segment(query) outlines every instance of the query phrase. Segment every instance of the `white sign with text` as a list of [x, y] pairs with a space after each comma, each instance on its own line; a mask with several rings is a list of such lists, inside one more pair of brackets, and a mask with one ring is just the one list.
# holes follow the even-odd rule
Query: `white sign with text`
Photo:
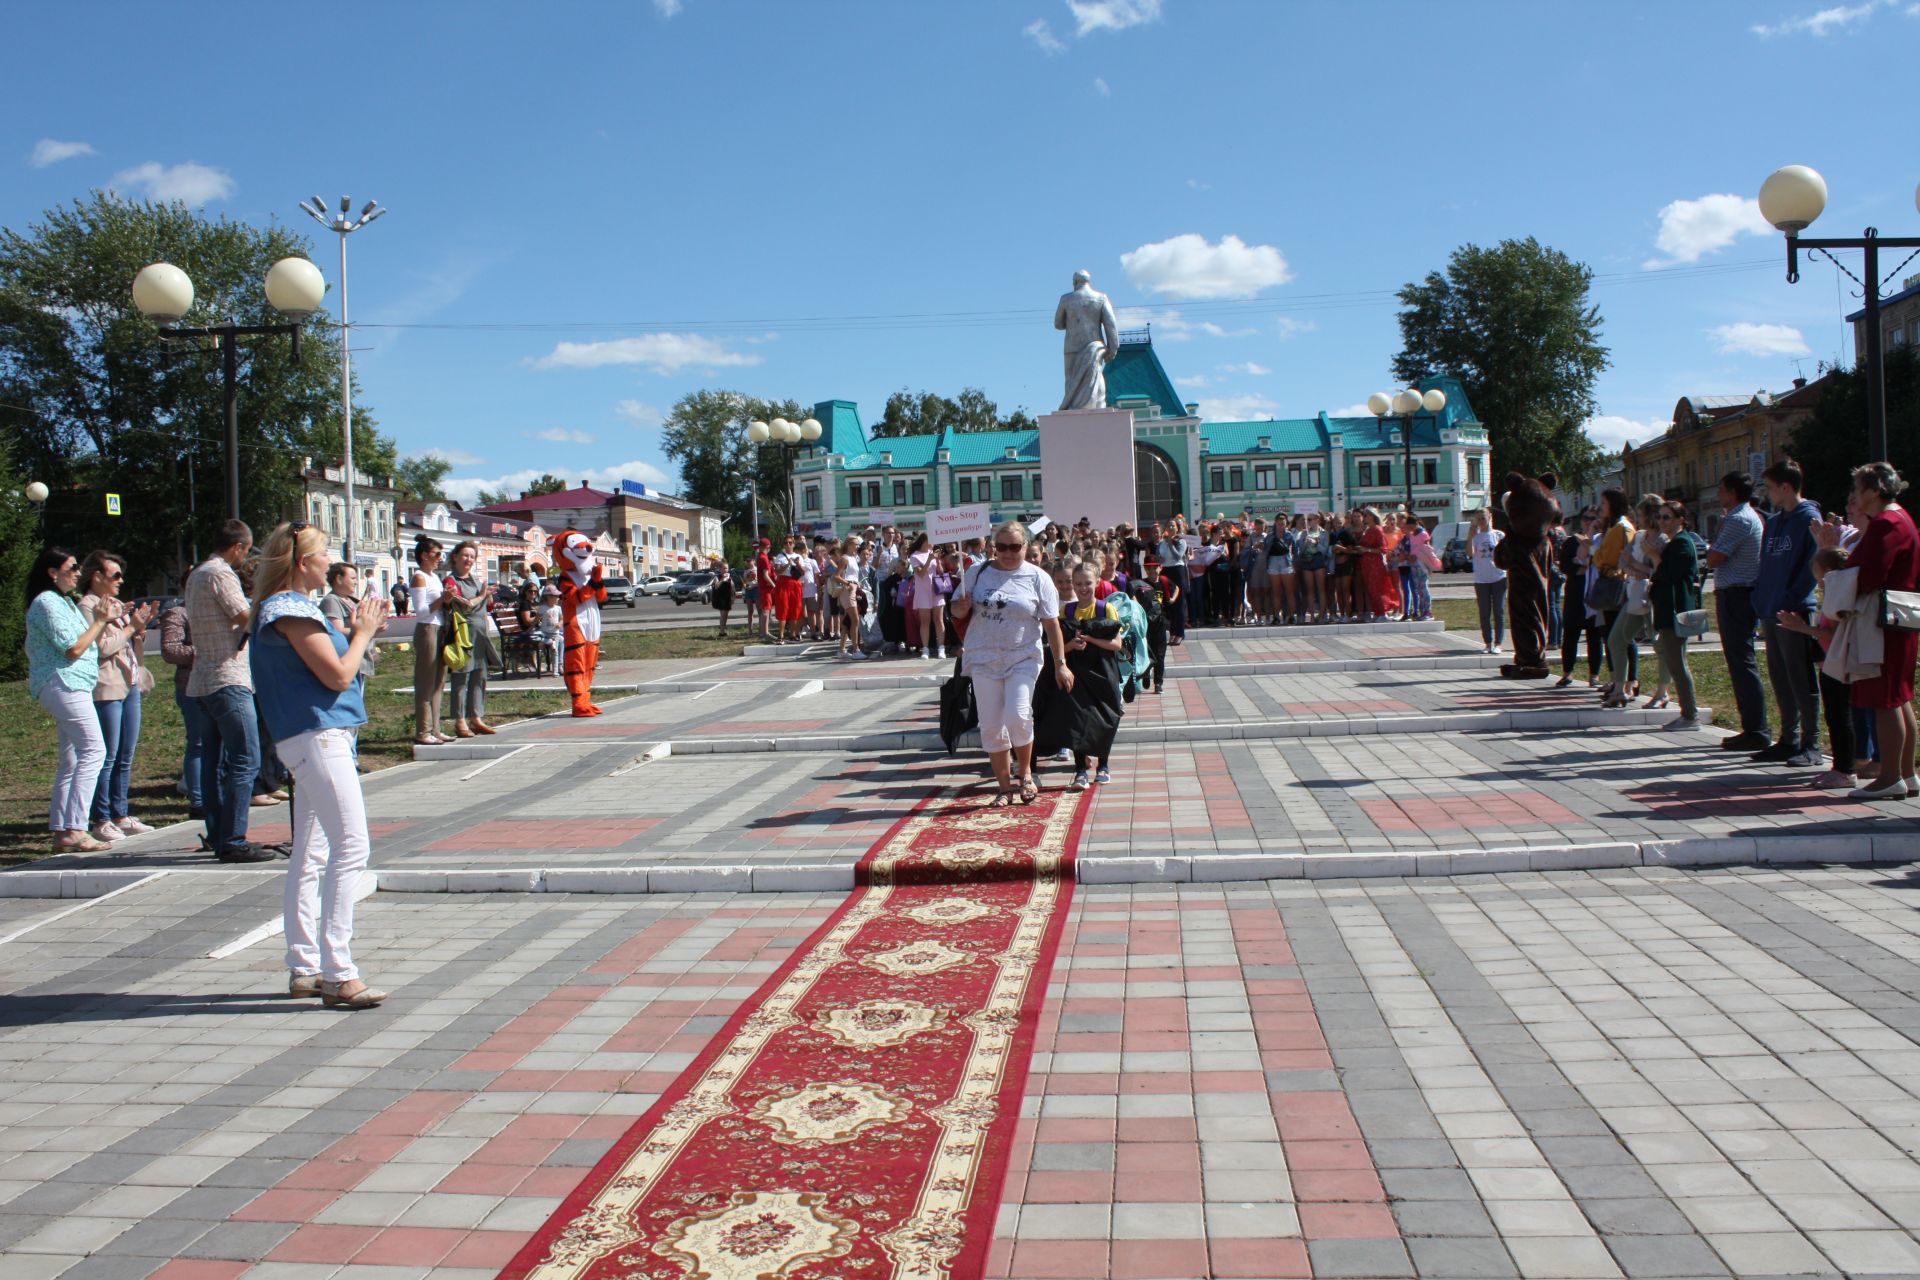
[[991, 536], [990, 508], [986, 504], [975, 504], [967, 506], [933, 510], [926, 515], [926, 530], [932, 543], [938, 545]]

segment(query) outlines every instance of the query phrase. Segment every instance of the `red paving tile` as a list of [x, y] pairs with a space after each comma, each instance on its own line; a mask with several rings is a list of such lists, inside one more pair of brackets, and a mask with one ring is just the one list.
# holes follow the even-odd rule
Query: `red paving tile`
[[274, 1189], [265, 1192], [231, 1215], [231, 1219], [237, 1221], [308, 1222], [337, 1198], [339, 1193], [331, 1190]]
[[390, 1227], [380, 1230], [352, 1260], [357, 1265], [383, 1265], [425, 1267], [435, 1267], [471, 1233], [461, 1229], [446, 1228]]
[[300, 1227], [267, 1254], [264, 1261], [292, 1263], [326, 1263], [345, 1264], [365, 1247], [381, 1229], [375, 1227], [352, 1225], [309, 1224]]
[[1391, 1212], [1384, 1203], [1374, 1204], [1301, 1202], [1298, 1207], [1302, 1231], [1307, 1239], [1365, 1239], [1398, 1238], [1399, 1233]]
[[1211, 1265], [1210, 1276], [1220, 1278], [1260, 1278], [1264, 1280], [1282, 1280], [1313, 1276], [1306, 1243], [1302, 1240], [1285, 1238], [1261, 1239], [1212, 1239], [1208, 1245]]
[[1109, 1275], [1109, 1257], [1112, 1246], [1105, 1240], [1065, 1240], [1021, 1239], [1013, 1244], [1010, 1265], [997, 1274], [1039, 1280], [1102, 1280]]
[[1116, 1243], [1109, 1274], [1117, 1280], [1191, 1280], [1209, 1275], [1208, 1247], [1205, 1240], [1129, 1240]]

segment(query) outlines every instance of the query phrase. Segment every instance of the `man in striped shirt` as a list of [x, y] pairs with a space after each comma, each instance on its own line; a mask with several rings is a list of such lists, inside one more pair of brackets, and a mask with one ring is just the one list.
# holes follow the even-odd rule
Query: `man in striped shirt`
[[1752, 753], [1771, 746], [1765, 695], [1755, 653], [1756, 618], [1751, 599], [1759, 568], [1764, 525], [1751, 503], [1753, 480], [1746, 472], [1730, 472], [1720, 482], [1718, 497], [1725, 513], [1705, 560], [1714, 577], [1716, 623], [1742, 730], [1721, 742], [1722, 748]]

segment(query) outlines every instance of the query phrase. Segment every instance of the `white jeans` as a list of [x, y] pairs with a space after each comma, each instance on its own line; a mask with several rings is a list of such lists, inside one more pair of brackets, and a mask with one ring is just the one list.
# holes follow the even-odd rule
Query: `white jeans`
[[354, 755], [354, 734], [347, 729], [310, 731], [275, 743], [280, 756], [295, 781], [293, 841], [283, 900], [287, 968], [294, 973], [342, 983], [359, 978], [350, 950], [354, 904], [370, 851], [363, 797]]
[[82, 831], [88, 828], [89, 813], [105, 759], [105, 744], [91, 694], [67, 688], [55, 674], [42, 688], [37, 700], [54, 719], [58, 730], [59, 754], [49, 813], [49, 831]]
[[1028, 745], [1034, 738], [1033, 695], [1038, 673], [1038, 666], [1023, 665], [1004, 677], [975, 673], [971, 675], [978, 715], [982, 745], [988, 752], [1003, 751]]

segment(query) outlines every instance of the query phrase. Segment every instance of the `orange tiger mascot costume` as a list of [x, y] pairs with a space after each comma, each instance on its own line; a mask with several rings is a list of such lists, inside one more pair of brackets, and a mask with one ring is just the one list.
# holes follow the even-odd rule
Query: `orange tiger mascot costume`
[[563, 679], [572, 699], [572, 714], [577, 717], [601, 715], [602, 709], [590, 702], [589, 695], [598, 660], [602, 627], [601, 606], [608, 595], [602, 583], [602, 570], [594, 556], [592, 539], [570, 528], [553, 537], [551, 543], [561, 601], [564, 642]]

